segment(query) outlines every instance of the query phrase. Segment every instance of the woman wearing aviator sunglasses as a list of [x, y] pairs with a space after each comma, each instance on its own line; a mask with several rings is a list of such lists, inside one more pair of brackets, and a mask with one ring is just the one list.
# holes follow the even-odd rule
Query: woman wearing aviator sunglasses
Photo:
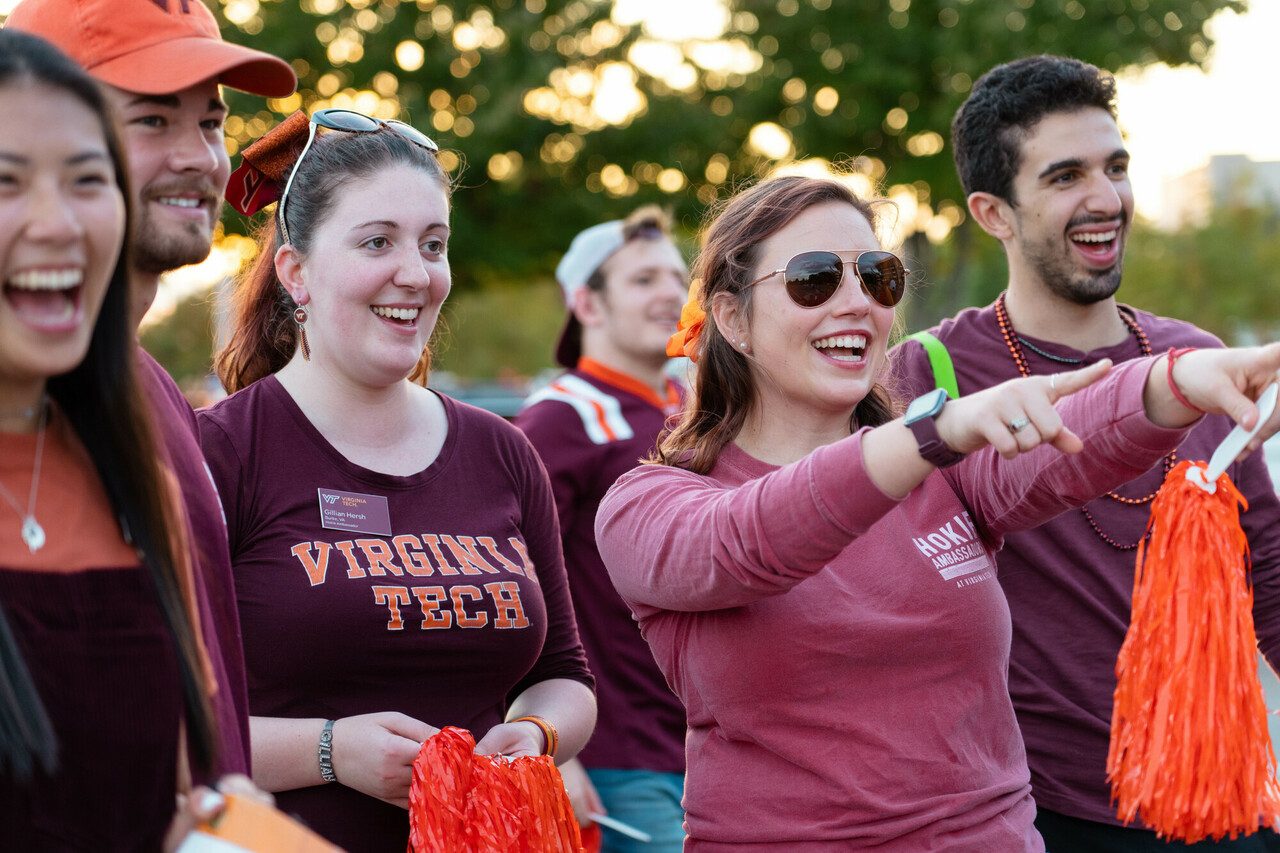
[[470, 729], [482, 753], [574, 755], [592, 732], [596, 707], [569, 600], [550, 484], [532, 448], [519, 432], [499, 418], [426, 389], [428, 343], [449, 287], [450, 186], [431, 141], [412, 128], [345, 110], [323, 110], [310, 118], [298, 113], [247, 150], [228, 197], [246, 214], [279, 197], [275, 219], [262, 231], [260, 259], [238, 285], [233, 333], [216, 366], [230, 397], [200, 414], [201, 439], [225, 506], [245, 645], [255, 781], [276, 794], [279, 805], [349, 851], [403, 851], [408, 837], [406, 806], [411, 764], [423, 740], [447, 724]]
[[877, 245], [872, 208], [837, 182], [788, 177], [766, 181], [732, 199], [709, 227], [692, 274], [702, 287], [687, 306], [671, 346], [699, 363], [696, 384], [685, 411], [652, 462], [620, 479], [600, 506], [596, 527], [601, 555], [688, 714], [687, 824], [690, 850], [831, 851], [871, 847], [883, 851], [1039, 851], [1027, 766], [1005, 683], [1011, 626], [991, 555], [1004, 533], [1034, 525], [1156, 464], [1204, 410], [1255, 420], [1254, 398], [1280, 368], [1280, 347], [1195, 352], [1131, 362], [1109, 371], [1106, 361], [1056, 378], [1019, 379], [958, 401], [930, 394], [910, 404], [903, 418], [883, 380], [885, 348], [906, 277], [900, 261]]

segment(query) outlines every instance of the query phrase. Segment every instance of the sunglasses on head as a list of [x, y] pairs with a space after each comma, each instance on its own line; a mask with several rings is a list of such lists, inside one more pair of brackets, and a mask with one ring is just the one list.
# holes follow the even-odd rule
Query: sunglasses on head
[[438, 145], [431, 139], [408, 124], [397, 120], [382, 120], [351, 110], [339, 108], [330, 108], [317, 111], [310, 116], [308, 139], [290, 173], [277, 207], [278, 219], [285, 242], [289, 241], [285, 212], [287, 198], [293, 181], [300, 165], [315, 140], [318, 127], [351, 133], [362, 133], [377, 132], [385, 128], [395, 132], [409, 141], [433, 153], [439, 152]]
[[886, 250], [860, 251], [852, 261], [843, 260], [837, 253], [828, 251], [810, 251], [797, 254], [789, 260], [784, 268], [772, 271], [751, 282], [748, 286], [753, 286], [779, 274], [783, 275], [787, 294], [796, 305], [806, 308], [816, 308], [830, 300], [840, 287], [844, 274], [844, 265], [851, 264], [864, 291], [876, 302], [887, 308], [897, 304], [905, 293], [907, 271], [899, 258]]

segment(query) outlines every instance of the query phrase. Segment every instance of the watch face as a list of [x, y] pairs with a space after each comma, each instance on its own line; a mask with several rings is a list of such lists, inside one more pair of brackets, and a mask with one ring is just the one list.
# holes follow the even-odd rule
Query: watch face
[[904, 416], [904, 423], [909, 424], [936, 415], [948, 399], [947, 392], [941, 388], [937, 388], [918, 397], [909, 404]]

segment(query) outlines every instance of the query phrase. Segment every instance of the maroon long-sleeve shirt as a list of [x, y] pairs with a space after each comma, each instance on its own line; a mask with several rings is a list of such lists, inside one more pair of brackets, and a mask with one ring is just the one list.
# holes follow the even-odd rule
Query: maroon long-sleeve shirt
[[[1082, 511], [1072, 510], [1032, 530], [1010, 534], [997, 557], [1000, 583], [1008, 599], [1013, 627], [1009, 687], [1026, 745], [1034, 796], [1039, 806], [1075, 817], [1118, 825], [1105, 773], [1115, 679], [1115, 661], [1130, 620], [1135, 552], [1116, 550], [1095, 533]], [[1252, 551], [1255, 623], [1262, 650], [1273, 664], [1280, 663], [1280, 506], [1260, 452], [1226, 471], [1248, 500], [1251, 509], [1241, 517]], [[931, 331], [946, 345], [955, 366], [960, 394], [965, 395], [1019, 376], [998, 327], [993, 306], [966, 310]], [[1087, 352], [1032, 338], [1023, 348], [1032, 374], [1049, 375], [1108, 358], [1120, 363], [1142, 356], [1136, 337], [1130, 336], [1117, 345]], [[1172, 346], [1222, 347], [1220, 340], [1188, 323], [1125, 307], [1138, 322], [1158, 355]], [[1102, 497], [1086, 506], [1106, 535], [1123, 545], [1137, 542], [1150, 517], [1150, 504], [1130, 507]], [[892, 355], [904, 400], [935, 387], [923, 346], [910, 339], [893, 350]], [[1199, 421], [1177, 451], [1182, 458], [1205, 460], [1234, 425], [1225, 417], [1213, 416]], [[1159, 487], [1164, 469], [1159, 464], [1116, 491], [1128, 497], [1144, 497]], [[1036, 349], [1080, 364], [1058, 361], [1037, 353]]]

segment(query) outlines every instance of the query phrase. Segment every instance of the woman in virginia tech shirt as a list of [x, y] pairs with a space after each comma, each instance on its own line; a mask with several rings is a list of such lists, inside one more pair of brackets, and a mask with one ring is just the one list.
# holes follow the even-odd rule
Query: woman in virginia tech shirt
[[259, 262], [240, 283], [233, 334], [217, 365], [231, 396], [200, 415], [201, 440], [225, 504], [245, 647], [255, 780], [318, 831], [350, 851], [402, 851], [407, 843], [410, 766], [422, 741], [445, 724], [470, 729], [482, 753], [574, 755], [591, 733], [596, 708], [567, 589], [552, 493], [545, 473], [524, 435], [499, 418], [424, 388], [429, 339], [449, 287], [449, 180], [436, 159], [434, 143], [412, 128], [341, 110], [289, 118], [250, 150], [232, 185], [250, 169], [286, 193], [264, 235]]

